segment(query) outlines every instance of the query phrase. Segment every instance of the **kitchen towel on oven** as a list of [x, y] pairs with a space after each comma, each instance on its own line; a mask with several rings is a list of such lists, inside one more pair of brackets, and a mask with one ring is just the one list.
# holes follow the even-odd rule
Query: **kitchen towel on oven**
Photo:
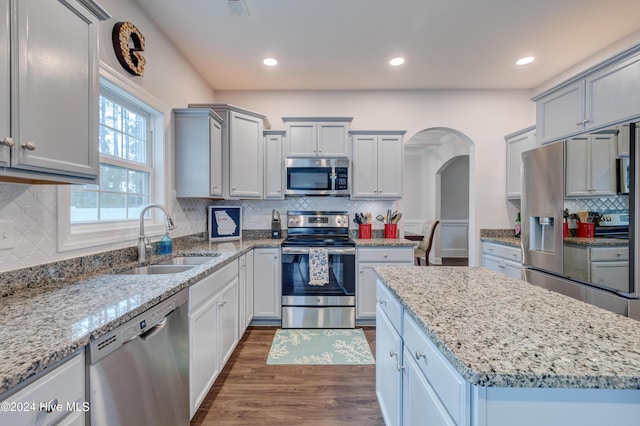
[[328, 259], [328, 250], [325, 248], [310, 248], [309, 253], [309, 279], [310, 277], [309, 285], [314, 286], [326, 286], [329, 282]]

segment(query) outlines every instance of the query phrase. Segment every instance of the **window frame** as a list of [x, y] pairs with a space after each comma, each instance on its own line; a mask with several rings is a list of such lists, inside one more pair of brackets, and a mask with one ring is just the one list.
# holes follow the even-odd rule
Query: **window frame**
[[[169, 128], [171, 114], [169, 108], [134, 82], [123, 76], [105, 63], [100, 62], [100, 84], [95, 97], [97, 103], [100, 91], [103, 86], [118, 96], [135, 104], [144, 104], [152, 118], [149, 129], [153, 139], [151, 143], [149, 166], [154, 170], [150, 184], [150, 203], [165, 203], [169, 199], [167, 192], [170, 168], [165, 166], [165, 159], [168, 158], [165, 130]], [[70, 186], [59, 186], [57, 204], [58, 216], [57, 251], [62, 252], [109, 245], [119, 248], [135, 245], [139, 234], [139, 221], [132, 219], [87, 223], [72, 224], [70, 220]], [[146, 236], [163, 235], [166, 221], [157, 209], [150, 209], [151, 216], [144, 220]], [[98, 108], [96, 104], [95, 119], [97, 132]]]

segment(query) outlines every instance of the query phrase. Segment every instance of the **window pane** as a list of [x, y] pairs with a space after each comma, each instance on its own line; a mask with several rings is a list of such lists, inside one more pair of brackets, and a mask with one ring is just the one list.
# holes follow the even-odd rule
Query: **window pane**
[[126, 219], [126, 194], [102, 193], [100, 195], [100, 220], [121, 220]]
[[[128, 212], [127, 217], [130, 219], [138, 219], [143, 206], [149, 203], [149, 196], [135, 195], [128, 195]], [[150, 217], [150, 211], [146, 211], [145, 217]]]
[[133, 111], [129, 110], [125, 110], [124, 113], [123, 122], [124, 126], [123, 131], [126, 134], [142, 139], [146, 138], [146, 121], [144, 116], [140, 115]]
[[100, 113], [99, 111], [100, 124], [114, 129], [121, 129], [121, 114], [122, 114], [120, 105], [116, 104], [111, 100], [103, 96], [100, 96]]
[[135, 170], [128, 170], [128, 185], [127, 192], [135, 194], [147, 194], [150, 192], [149, 187], [149, 173]]
[[124, 144], [127, 153], [125, 157], [129, 160], [144, 164], [148, 163], [147, 162], [147, 152], [146, 142], [141, 139], [129, 136], [123, 136], [125, 141]]
[[98, 220], [98, 193], [93, 191], [76, 190], [72, 188], [71, 193], [71, 222], [81, 222], [94, 221]]
[[100, 188], [102, 191], [121, 192], [126, 192], [127, 172], [125, 168], [110, 165], [102, 163], [100, 169]]

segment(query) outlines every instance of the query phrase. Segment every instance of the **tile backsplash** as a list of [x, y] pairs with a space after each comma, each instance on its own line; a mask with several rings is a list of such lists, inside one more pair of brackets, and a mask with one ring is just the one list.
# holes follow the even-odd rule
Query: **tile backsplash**
[[[58, 185], [36, 185], [0, 183], [0, 272], [29, 267], [76, 257], [134, 246], [136, 242], [131, 240], [74, 252], [57, 252], [57, 235], [58, 221], [57, 217]], [[352, 201], [346, 197], [297, 197], [284, 200], [264, 200], [216, 201], [204, 199], [172, 199], [167, 203], [177, 228], [171, 232], [172, 237], [186, 236], [207, 231], [207, 206], [212, 204], [219, 205], [243, 206], [243, 229], [248, 230], [259, 229], [270, 230], [272, 209], [278, 210], [284, 222], [287, 210], [347, 210], [352, 218], [354, 212], [372, 212], [374, 216], [385, 213], [387, 209], [395, 209], [395, 201]], [[382, 224], [374, 223], [374, 228], [382, 228]], [[351, 222], [351, 228], [355, 229], [356, 225]]]

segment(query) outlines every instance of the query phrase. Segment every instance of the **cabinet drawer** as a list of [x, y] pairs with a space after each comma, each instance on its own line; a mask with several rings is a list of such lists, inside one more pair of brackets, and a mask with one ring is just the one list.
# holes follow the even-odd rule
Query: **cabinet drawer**
[[[76, 356], [4, 401], [10, 404], [16, 403], [16, 410], [4, 410], [0, 412], [0, 424], [11, 425], [49, 425], [59, 421], [65, 416], [70, 414], [69, 408], [75, 408], [77, 412], [82, 410], [85, 399], [84, 358], [81, 352]], [[57, 408], [48, 413], [45, 410], [48, 404], [57, 404]], [[24, 408], [24, 404], [28, 404], [29, 409]]]
[[398, 300], [380, 280], [377, 280], [377, 289], [376, 293], [377, 305], [387, 316], [397, 331], [401, 334], [402, 318], [402, 307]]
[[413, 264], [413, 248], [409, 247], [405, 248], [397, 248], [381, 247], [379, 248], [357, 248], [357, 254], [358, 262], [396, 262]]
[[194, 284], [189, 289], [189, 310], [190, 312], [203, 302], [207, 300], [215, 294], [236, 277], [237, 277], [239, 272], [238, 265], [238, 261], [235, 260], [221, 269], [206, 277]]
[[452, 368], [448, 362], [409, 315], [405, 312], [403, 320], [405, 348], [415, 360], [428, 382], [433, 388], [447, 410], [456, 423], [460, 425], [465, 416], [465, 409], [468, 399], [468, 387], [466, 381]]
[[484, 242], [483, 245], [483, 253], [489, 254], [513, 261], [520, 262], [522, 261], [522, 253], [520, 248], [512, 247], [503, 245]]
[[619, 247], [592, 247], [590, 251], [590, 261], [608, 261], [629, 260], [629, 250], [628, 246], [621, 246]]

